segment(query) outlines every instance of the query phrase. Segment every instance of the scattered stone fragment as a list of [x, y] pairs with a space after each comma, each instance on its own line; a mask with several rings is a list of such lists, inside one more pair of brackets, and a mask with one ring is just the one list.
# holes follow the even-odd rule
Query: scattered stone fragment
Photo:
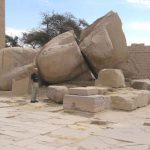
[[85, 111], [94, 113], [97, 112], [102, 111], [111, 107], [111, 100], [109, 96], [99, 95], [86, 96], [70, 95], [66, 95], [64, 98], [63, 104], [64, 110], [74, 110]]
[[123, 74], [121, 70], [119, 69], [104, 69], [100, 71], [98, 77], [97, 81], [96, 82], [96, 86], [100, 85], [101, 86], [105, 86], [117, 88], [121, 88], [125, 87], [125, 79]]
[[65, 86], [48, 86], [47, 91], [47, 97], [51, 100], [58, 103], [63, 103], [63, 99], [66, 94], [68, 94], [68, 88]]

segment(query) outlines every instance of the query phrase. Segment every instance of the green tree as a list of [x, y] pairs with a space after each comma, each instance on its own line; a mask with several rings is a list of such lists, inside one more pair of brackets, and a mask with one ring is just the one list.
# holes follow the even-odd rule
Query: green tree
[[49, 38], [47, 34], [45, 33], [47, 32], [41, 31], [31, 31], [28, 33], [23, 33], [23, 35], [22, 39], [21, 39], [23, 43], [29, 45], [33, 48], [37, 48], [42, 46], [49, 41]]
[[52, 12], [54, 13], [49, 14], [47, 13], [43, 13], [42, 15], [41, 28], [36, 31], [36, 30], [31, 31], [28, 33], [23, 33], [23, 35], [22, 40], [24, 44], [26, 44], [30, 45], [34, 48], [43, 46], [46, 43], [50, 40], [58, 35], [70, 30], [74, 30], [75, 33], [77, 38], [77, 42], [80, 38], [80, 36], [82, 29], [88, 26], [88, 23], [83, 19], [78, 19], [74, 17], [71, 13], [60, 14], [56, 13]]
[[18, 36], [13, 37], [8, 35], [5, 35], [5, 39], [6, 47], [15, 47], [20, 46], [18, 42], [19, 42], [19, 40]]

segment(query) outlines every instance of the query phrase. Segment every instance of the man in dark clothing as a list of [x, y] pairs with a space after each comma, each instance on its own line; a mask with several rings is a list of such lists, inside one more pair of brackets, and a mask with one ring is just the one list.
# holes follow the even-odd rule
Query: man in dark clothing
[[39, 78], [38, 69], [36, 68], [34, 68], [34, 70], [32, 74], [31, 73], [32, 86], [32, 90], [31, 103], [35, 103], [39, 101], [37, 101], [37, 96], [39, 85]]

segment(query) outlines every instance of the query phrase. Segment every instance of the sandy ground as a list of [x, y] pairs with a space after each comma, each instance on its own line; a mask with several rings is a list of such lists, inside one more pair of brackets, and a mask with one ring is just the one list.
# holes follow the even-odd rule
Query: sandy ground
[[30, 97], [13, 97], [9, 96], [0, 96], [0, 150], [150, 150], [150, 105], [136, 110], [132, 112], [127, 112], [114, 110], [110, 110], [96, 114], [83, 113], [79, 112], [72, 112], [68, 113], [63, 111], [62, 105], [58, 105], [41, 99], [39, 103], [33, 104], [30, 103]]

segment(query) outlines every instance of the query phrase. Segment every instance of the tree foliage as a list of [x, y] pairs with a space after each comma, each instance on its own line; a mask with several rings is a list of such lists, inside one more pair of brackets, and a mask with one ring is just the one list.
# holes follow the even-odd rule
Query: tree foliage
[[18, 42], [19, 39], [18, 36], [13, 37], [8, 35], [6, 35], [5, 38], [6, 42], [5, 40], [6, 46], [7, 47], [15, 47], [20, 46]]
[[49, 41], [49, 38], [47, 34], [45, 33], [47, 32], [41, 31], [32, 31], [28, 33], [23, 33], [22, 42], [25, 44], [32, 46], [32, 48], [37, 48], [43, 45]]
[[23, 35], [22, 40], [24, 44], [26, 44], [30, 45], [34, 48], [43, 46], [46, 43], [50, 40], [58, 35], [70, 30], [74, 30], [75, 34], [76, 34], [77, 40], [79, 40], [81, 31], [84, 28], [88, 26], [88, 23], [83, 19], [79, 19], [75, 18], [72, 14], [69, 13], [63, 14], [54, 13], [54, 12], [50, 14], [48, 13], [43, 13], [42, 18], [41, 25], [40, 29], [31, 31], [28, 33], [23, 33]]

